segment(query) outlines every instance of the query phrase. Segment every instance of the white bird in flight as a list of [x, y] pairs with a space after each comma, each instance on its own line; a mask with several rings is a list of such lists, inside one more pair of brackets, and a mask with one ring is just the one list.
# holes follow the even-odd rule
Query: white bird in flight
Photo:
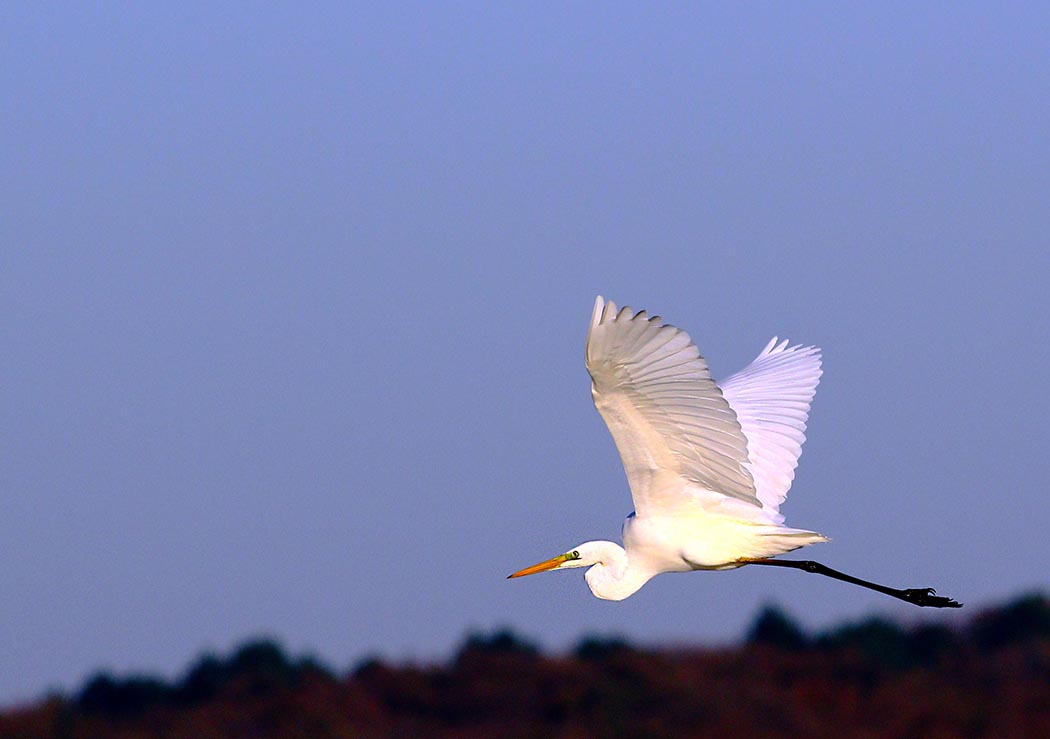
[[959, 603], [928, 588], [894, 589], [842, 573], [814, 561], [776, 560], [771, 558], [828, 539], [820, 533], [785, 526], [779, 509], [794, 478], [811, 402], [822, 371], [820, 349], [773, 339], [749, 366], [716, 385], [706, 363], [687, 333], [643, 311], [637, 312], [597, 296], [586, 343], [586, 365], [592, 380], [592, 399], [610, 431], [622, 459], [635, 507], [622, 526], [623, 547], [609, 541], [591, 541], [508, 576], [512, 578], [547, 571], [586, 567], [585, 580], [596, 598], [624, 600], [659, 573], [731, 569], [750, 564], [797, 568], [863, 586], [920, 606], [959, 607]]

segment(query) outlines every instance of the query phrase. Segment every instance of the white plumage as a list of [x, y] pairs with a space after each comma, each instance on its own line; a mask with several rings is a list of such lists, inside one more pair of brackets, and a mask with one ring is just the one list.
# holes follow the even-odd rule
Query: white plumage
[[658, 573], [704, 569], [730, 569], [751, 563], [795, 567], [872, 588], [919, 605], [958, 606], [952, 599], [935, 597], [932, 590], [897, 590], [849, 576], [813, 562], [770, 560], [775, 556], [828, 539], [817, 532], [786, 527], [779, 509], [791, 485], [803, 444], [810, 405], [822, 372], [820, 350], [773, 339], [748, 366], [718, 385], [688, 334], [643, 311], [637, 312], [597, 297], [587, 337], [586, 358], [595, 406], [605, 421], [620, 453], [636, 509], [622, 525], [623, 547], [608, 541], [585, 542], [572, 550], [510, 575], [516, 577], [549, 570], [589, 567], [585, 579], [596, 597], [612, 600], [625, 599]]
[[650, 505], [671, 507], [700, 498], [714, 506], [727, 496], [752, 505], [753, 509], [737, 507], [737, 511], [758, 521], [783, 522], [778, 510], [794, 477], [811, 403], [821, 373], [819, 348], [788, 345], [774, 338], [750, 365], [726, 380], [720, 388], [711, 377], [708, 366], [685, 331], [662, 323], [661, 319], [597, 297], [587, 338], [586, 363], [592, 379], [592, 396], [615, 441], [622, 458], [638, 514], [645, 514]]
[[775, 336], [753, 362], [721, 383], [722, 394], [735, 413], [747, 443], [748, 453], [748, 469], [754, 482], [758, 500], [779, 524], [783, 519], [778, 509], [791, 485], [803, 444], [810, 405], [822, 372], [819, 347], [789, 346], [787, 340], [779, 342]]

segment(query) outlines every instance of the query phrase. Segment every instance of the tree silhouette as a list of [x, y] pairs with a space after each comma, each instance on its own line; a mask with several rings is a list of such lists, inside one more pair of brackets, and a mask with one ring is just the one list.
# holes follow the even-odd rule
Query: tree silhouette
[[88, 680], [76, 699], [77, 708], [86, 713], [100, 713], [112, 716], [127, 716], [141, 713], [150, 707], [170, 699], [171, 691], [167, 684], [158, 678], [146, 676], [132, 676], [118, 679], [107, 673], [99, 673]]
[[780, 609], [772, 605], [767, 605], [761, 610], [746, 636], [746, 640], [748, 644], [769, 646], [787, 650], [800, 650], [810, 645], [810, 640], [803, 630]]
[[625, 638], [618, 636], [605, 636], [589, 635], [580, 640], [574, 649], [573, 654], [577, 659], [585, 661], [601, 661], [613, 655], [634, 653], [634, 649]]
[[1029, 594], [1016, 599], [1003, 607], [983, 611], [975, 619], [972, 625], [972, 637], [978, 646], [985, 649], [995, 649], [1008, 645], [1050, 638], [1050, 601], [1040, 594]]
[[36, 705], [0, 713], [0, 739], [94, 738], [129, 739], [252, 737], [260, 739], [369, 737], [381, 739], [410, 736], [474, 739], [493, 737], [722, 737], [731, 735], [770, 739], [784, 735], [835, 737], [965, 736], [979, 738], [1050, 736], [1050, 704], [1045, 697], [1050, 671], [1050, 602], [1042, 595], [1027, 595], [978, 614], [967, 623], [935, 622], [904, 626], [878, 617], [837, 626], [811, 637], [777, 607], [767, 606], [755, 617], [743, 648], [644, 650], [619, 637], [587, 636], [568, 655], [542, 656], [535, 644], [506, 629], [468, 635], [449, 665], [390, 665], [372, 657], [341, 679], [310, 658], [293, 658], [273, 639], [254, 639], [223, 655], [203, 654], [174, 683], [143, 675], [94, 674], [72, 698], [52, 696]]

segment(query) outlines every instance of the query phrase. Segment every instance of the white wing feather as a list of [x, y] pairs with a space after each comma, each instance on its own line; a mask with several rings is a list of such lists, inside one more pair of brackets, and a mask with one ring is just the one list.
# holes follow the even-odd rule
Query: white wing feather
[[608, 426], [622, 458], [638, 514], [680, 505], [705, 490], [761, 507], [748, 466], [747, 441], [734, 413], [711, 376], [706, 363], [684, 330], [662, 324], [658, 316], [650, 318], [644, 310], [636, 314], [628, 307], [618, 310], [614, 302], [597, 297], [587, 340], [586, 365], [592, 379], [593, 402]]
[[803, 443], [811, 403], [822, 372], [820, 351], [818, 347], [788, 346], [787, 340], [781, 342], [775, 337], [747, 367], [721, 382], [722, 394], [734, 411], [747, 440], [748, 467], [755, 484], [759, 501], [778, 523], [784, 521], [778, 510], [791, 486]]

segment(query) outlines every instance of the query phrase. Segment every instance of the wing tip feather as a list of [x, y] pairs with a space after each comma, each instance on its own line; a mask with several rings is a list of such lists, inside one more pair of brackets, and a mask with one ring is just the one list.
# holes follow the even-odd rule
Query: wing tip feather
[[605, 300], [602, 295], [598, 294], [595, 300], [592, 313], [591, 326], [595, 326], [599, 324], [604, 310]]

